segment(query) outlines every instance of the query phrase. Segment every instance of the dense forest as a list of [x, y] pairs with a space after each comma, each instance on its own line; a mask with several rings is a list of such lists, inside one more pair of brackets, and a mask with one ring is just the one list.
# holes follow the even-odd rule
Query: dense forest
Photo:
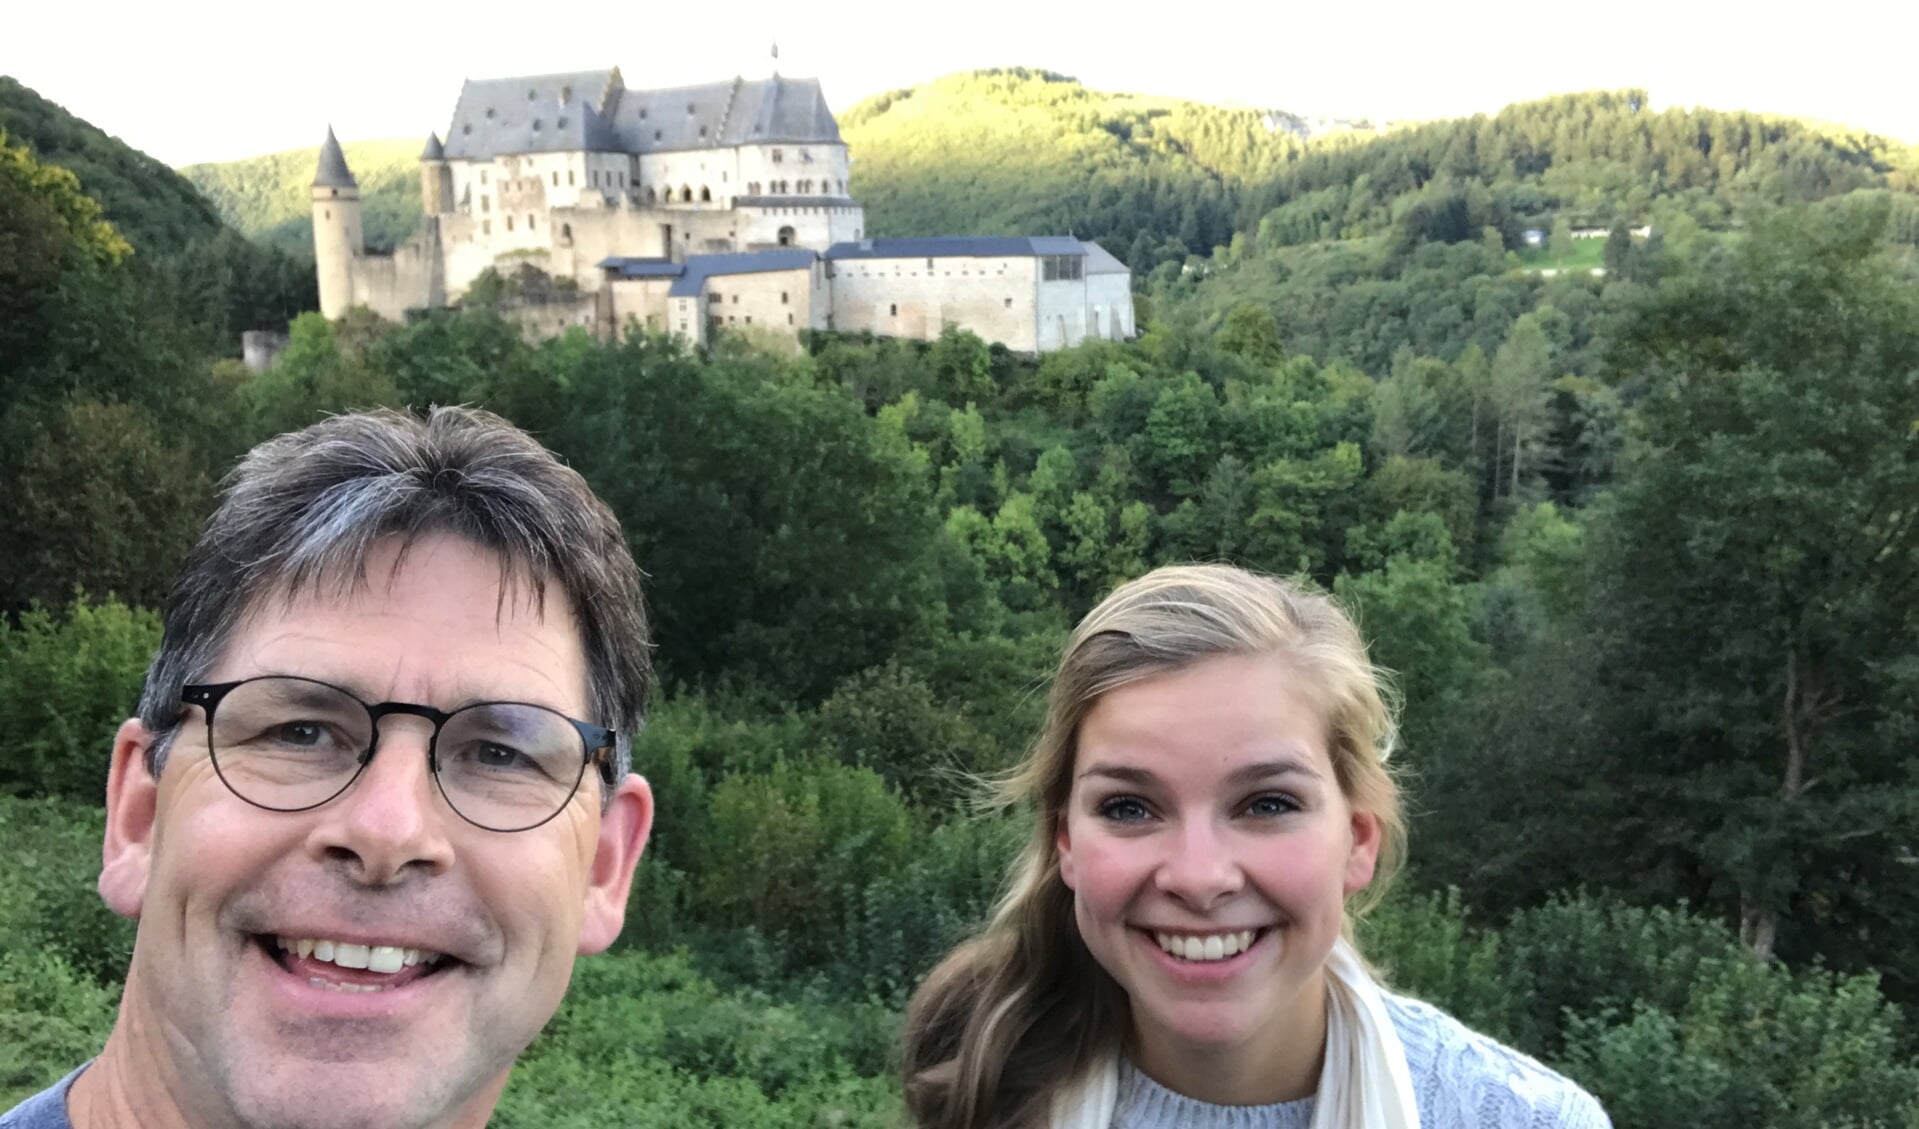
[[[845, 119], [869, 206], [906, 231], [1033, 224], [1035, 202], [989, 170], [1061, 120], [1097, 134], [1124, 207], [1100, 214], [1094, 176], [1053, 223], [1139, 247], [1141, 338], [1022, 358], [955, 331], [930, 344], [817, 335], [796, 353], [726, 336], [703, 353], [648, 335], [530, 341], [486, 309], [451, 310], [404, 325], [299, 315], [280, 363], [255, 377], [215, 354], [206, 312], [148, 271], [138, 212], [118, 213], [110, 146], [71, 173], [21, 125], [0, 152], [0, 663], [0, 842], [18, 864], [0, 879], [0, 1108], [97, 1050], [109, 1025], [132, 933], [93, 894], [105, 752], [159, 633], [155, 606], [230, 460], [257, 439], [332, 411], [374, 404], [484, 403], [530, 429], [583, 473], [619, 514], [651, 585], [666, 691], [634, 753], [660, 807], [617, 950], [581, 963], [569, 1001], [514, 1074], [498, 1125], [886, 1126], [898, 1123], [890, 1056], [899, 1007], [920, 976], [991, 905], [1019, 828], [969, 808], [966, 779], [1008, 765], [1034, 736], [1044, 679], [1073, 620], [1113, 584], [1167, 560], [1224, 559], [1312, 579], [1352, 606], [1405, 703], [1402, 762], [1414, 810], [1411, 868], [1361, 936], [1392, 982], [1541, 1057], [1598, 1093], [1620, 1127], [1919, 1126], [1919, 756], [1919, 285], [1913, 156], [1887, 143], [1744, 115], [1650, 110], [1634, 92], [1560, 98], [1470, 120], [1301, 143], [1248, 118], [1087, 94], [1053, 75], [1002, 72], [952, 79], [856, 107]], [[939, 124], [901, 125], [890, 157], [858, 147], [921, 97], [1005, 103], [963, 148], [982, 170], [964, 206], [906, 153]], [[1187, 195], [1150, 186], [1188, 176], [1216, 185], [1219, 212], [1186, 241]], [[1563, 269], [1573, 228], [1606, 227], [1597, 271]]]

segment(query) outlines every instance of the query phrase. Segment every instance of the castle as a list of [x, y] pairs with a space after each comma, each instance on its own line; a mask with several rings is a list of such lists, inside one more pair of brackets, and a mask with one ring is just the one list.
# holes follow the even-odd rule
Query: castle
[[503, 277], [530, 263], [558, 283], [539, 299], [507, 308], [531, 332], [545, 336], [577, 325], [605, 338], [633, 323], [704, 345], [716, 331], [749, 330], [797, 339], [800, 330], [839, 330], [932, 340], [951, 325], [1019, 351], [1039, 354], [1095, 338], [1126, 339], [1134, 334], [1129, 270], [1098, 245], [1068, 236], [873, 239], [866, 236], [864, 210], [848, 193], [850, 157], [816, 80], [779, 77], [646, 91], [628, 89], [617, 69], [465, 82], [445, 140], [430, 134], [421, 157], [422, 230], [390, 255], [366, 251], [358, 186], [330, 128], [311, 189], [321, 313], [335, 320], [357, 305], [398, 321], [410, 311], [457, 304], [489, 267]]

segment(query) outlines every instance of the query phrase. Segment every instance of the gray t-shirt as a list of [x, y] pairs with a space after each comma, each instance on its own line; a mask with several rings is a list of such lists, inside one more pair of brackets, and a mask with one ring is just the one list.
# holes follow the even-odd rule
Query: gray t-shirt
[[51, 1087], [31, 1097], [11, 1110], [0, 1114], [0, 1129], [73, 1129], [66, 1107], [67, 1094], [74, 1081], [87, 1066], [83, 1065], [70, 1073]]

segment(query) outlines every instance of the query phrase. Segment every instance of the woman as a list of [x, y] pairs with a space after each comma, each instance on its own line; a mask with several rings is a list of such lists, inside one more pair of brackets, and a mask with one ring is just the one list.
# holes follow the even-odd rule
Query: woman
[[907, 1107], [920, 1129], [1254, 1129], [1464, 1129], [1609, 1125], [1597, 1103], [1572, 1083], [1425, 1004], [1384, 993], [1352, 946], [1350, 913], [1377, 899], [1398, 863], [1405, 835], [1396, 786], [1386, 767], [1393, 722], [1358, 632], [1331, 600], [1288, 583], [1222, 565], [1162, 568], [1115, 591], [1077, 627], [1052, 685], [1046, 728], [1028, 761], [1005, 783], [1003, 801], [1031, 801], [1039, 818], [990, 927], [947, 957], [920, 989], [907, 1013], [904, 1055]]

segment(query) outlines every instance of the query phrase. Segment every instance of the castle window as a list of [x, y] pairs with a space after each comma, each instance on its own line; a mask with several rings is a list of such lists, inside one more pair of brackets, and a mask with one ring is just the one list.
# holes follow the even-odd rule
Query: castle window
[[514, 219], [510, 214], [506, 218], [506, 228], [508, 232], [514, 230]]
[[490, 213], [490, 196], [482, 195], [481, 198], [482, 214]]
[[535, 215], [530, 213], [527, 216], [527, 225], [530, 232], [535, 229]]
[[794, 325], [794, 315], [790, 313], [787, 316], [787, 325]]
[[488, 182], [488, 170], [482, 169], [479, 174], [479, 180], [482, 185], [486, 185]]
[[559, 172], [556, 170], [551, 173], [552, 183], [553, 187], [557, 187], [559, 183]]
[[532, 122], [532, 128], [534, 132], [539, 132], [542, 128], [542, 120], [536, 117]]
[[732, 297], [732, 304], [738, 304], [740, 299], [740, 295], [736, 293]]
[[695, 114], [695, 104], [689, 102], [686, 107], [686, 112], [690, 115]]
[[788, 226], [784, 226], [779, 229], [777, 236], [777, 241], [780, 246], [788, 246], [792, 245], [796, 236], [795, 228]]
[[644, 196], [646, 203], [650, 205], [657, 202], [656, 190], [649, 185], [645, 190]]
[[744, 323], [749, 325], [752, 324], [752, 315], [746, 315], [744, 319]]
[[929, 274], [935, 267], [935, 261], [933, 257], [928, 257], [926, 263]]
[[637, 113], [639, 120], [646, 120], [648, 115], [648, 110], [644, 107], [639, 107]]
[[574, 170], [569, 169], [567, 173], [568, 186], [574, 186], [576, 182]]
[[776, 148], [771, 151], [771, 159], [773, 163], [783, 163], [783, 150]]
[[599, 173], [596, 169], [590, 172], [590, 179], [592, 186], [597, 187], [599, 186]]
[[323, 209], [323, 219], [327, 219], [330, 220], [330, 209]]
[[707, 137], [708, 129], [706, 125], [701, 125], [699, 129], [699, 136], [703, 139]]
[[491, 229], [490, 220], [482, 220], [482, 231], [483, 235], [490, 235]]
[[1006, 297], [1004, 301], [1005, 308], [1010, 309], [1012, 308], [1013, 301], [1011, 297]]
[[780, 298], [782, 304], [788, 304], [789, 300], [789, 296], [788, 292], [782, 291]]
[[800, 154], [802, 161], [810, 163], [813, 159], [809, 150], [801, 149]]
[[572, 239], [570, 224], [562, 224], [562, 239], [566, 242], [570, 243]]
[[564, 116], [560, 116], [556, 122], [556, 129], [565, 129], [568, 123], [568, 119]]
[[462, 126], [462, 134], [465, 136], [470, 136], [471, 132], [471, 123], [464, 123]]
[[717, 292], [713, 292], [709, 294], [709, 304], [720, 304], [724, 301], [721, 294]]
[[898, 311], [897, 308], [897, 304], [891, 304], [889, 311], [891, 316], [897, 316]]
[[487, 120], [492, 120], [495, 116], [495, 110], [489, 107], [485, 110], [484, 115]]
[[700, 192], [700, 198], [701, 202], [712, 202], [712, 195], [709, 187], [703, 186]]
[[329, 190], [330, 198], [338, 198], [338, 188], [333, 188]]
[[693, 199], [693, 195], [690, 186], [683, 185], [680, 191], [680, 198], [682, 202], [690, 203]]
[[656, 142], [661, 140], [662, 136], [662, 132], [659, 130], [655, 130], [654, 135], [654, 139]]
[[537, 96], [537, 91], [533, 89], [529, 89], [527, 96], [527, 101], [534, 101]]

